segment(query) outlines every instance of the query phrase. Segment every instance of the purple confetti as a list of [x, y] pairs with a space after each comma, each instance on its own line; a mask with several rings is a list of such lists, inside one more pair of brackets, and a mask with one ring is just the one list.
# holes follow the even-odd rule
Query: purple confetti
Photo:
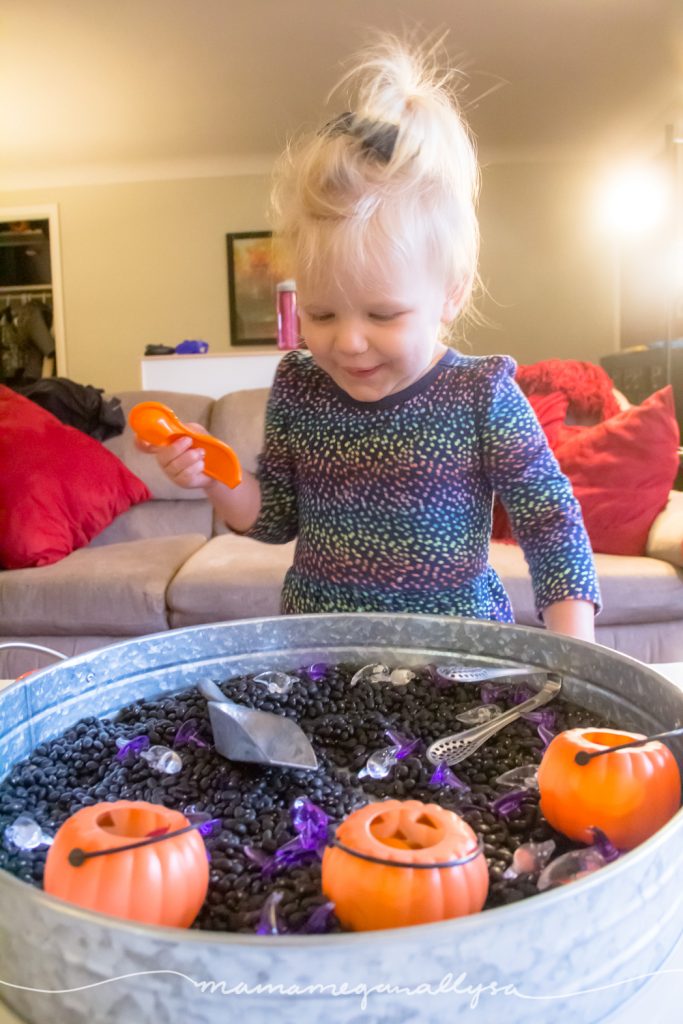
[[202, 747], [207, 748], [209, 745], [202, 737], [200, 733], [200, 722], [196, 719], [187, 719], [179, 728], [176, 733], [173, 743], [174, 747], [193, 744], [198, 747]]
[[519, 790], [513, 790], [500, 796], [489, 804], [490, 810], [497, 815], [501, 817], [506, 818], [516, 811], [520, 809], [525, 801], [529, 800], [531, 795], [529, 791], [524, 788]]
[[470, 787], [454, 773], [445, 761], [441, 761], [430, 778], [429, 783], [435, 785], [443, 785], [466, 792], [470, 792]]
[[392, 744], [396, 749], [395, 756], [397, 760], [405, 759], [417, 750], [421, 743], [420, 739], [413, 739], [393, 730], [388, 729], [385, 734]]
[[117, 760], [123, 762], [129, 757], [136, 757], [144, 750], [148, 749], [150, 745], [149, 737], [142, 735], [134, 738], [120, 747], [120, 748], [115, 756]]
[[592, 826], [588, 829], [593, 835], [594, 839], [593, 844], [594, 848], [599, 852], [607, 863], [612, 862], [621, 856], [620, 852], [614, 845], [606, 834], [598, 827]]

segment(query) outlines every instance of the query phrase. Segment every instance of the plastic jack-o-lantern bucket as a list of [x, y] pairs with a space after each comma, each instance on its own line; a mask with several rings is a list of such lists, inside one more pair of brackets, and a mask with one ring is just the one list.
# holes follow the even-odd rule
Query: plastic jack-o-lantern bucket
[[568, 837], [580, 842], [593, 843], [591, 826], [600, 828], [618, 849], [631, 849], [652, 835], [676, 814], [681, 802], [681, 777], [674, 755], [661, 742], [651, 741], [641, 746], [615, 751], [577, 763], [576, 754], [593, 754], [631, 741], [645, 739], [644, 735], [612, 729], [569, 729], [557, 735], [547, 748], [538, 771], [541, 811], [550, 824]]
[[488, 870], [479, 840], [468, 824], [456, 814], [437, 805], [413, 801], [389, 800], [370, 804], [352, 813], [339, 825], [333, 845], [324, 850], [322, 868], [322, 888], [326, 896], [334, 902], [336, 915], [345, 928], [360, 931], [400, 927], [437, 921], [475, 913], [483, 907], [488, 891]]
[[[150, 924], [189, 928], [203, 904], [208, 887], [209, 873], [205, 844], [202, 838], [182, 813], [146, 802], [125, 800], [86, 807], [73, 814], [59, 829], [47, 856], [44, 875], [44, 887], [47, 892], [83, 907], [103, 913]], [[184, 830], [181, 834], [168, 835]]]

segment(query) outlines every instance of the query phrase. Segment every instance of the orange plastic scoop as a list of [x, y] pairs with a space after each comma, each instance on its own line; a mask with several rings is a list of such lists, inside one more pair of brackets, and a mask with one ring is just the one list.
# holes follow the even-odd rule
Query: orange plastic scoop
[[156, 446], [165, 446], [185, 435], [193, 440], [192, 448], [202, 448], [205, 452], [204, 473], [233, 489], [242, 481], [242, 473], [240, 463], [232, 448], [208, 434], [195, 431], [180, 421], [169, 407], [159, 402], [149, 401], [137, 404], [130, 411], [128, 419], [132, 429], [141, 440]]

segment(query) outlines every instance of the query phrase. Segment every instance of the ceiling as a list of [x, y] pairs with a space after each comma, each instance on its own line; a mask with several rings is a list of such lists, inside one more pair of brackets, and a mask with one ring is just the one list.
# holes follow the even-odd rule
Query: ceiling
[[[665, 124], [681, 119], [683, 68], [683, 3], [679, 0], [58, 0], [4, 0], [0, 22], [0, 188], [92, 181], [266, 170], [287, 136], [303, 123], [317, 125], [325, 114], [323, 100], [343, 70], [343, 61], [368, 40], [371, 28], [435, 37], [447, 29], [446, 47], [452, 62], [466, 71], [461, 98], [485, 160], [539, 158], [582, 152], [629, 151], [663, 142]], [[343, 107], [343, 97], [337, 97], [330, 109]]]

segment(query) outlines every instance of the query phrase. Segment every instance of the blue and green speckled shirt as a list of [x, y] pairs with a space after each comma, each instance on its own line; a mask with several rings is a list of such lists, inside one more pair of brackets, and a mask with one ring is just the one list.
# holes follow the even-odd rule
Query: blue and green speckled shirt
[[449, 614], [512, 622], [512, 609], [500, 579], [488, 563], [493, 493], [500, 495], [530, 567], [538, 611], [563, 598], [600, 601], [591, 550], [577, 502], [550, 449], [534, 413], [514, 381], [515, 362], [507, 356], [471, 357], [448, 350], [437, 364], [410, 387], [376, 402], [361, 402], [349, 396], [303, 352], [292, 352], [281, 359], [268, 403], [264, 446], [257, 469], [262, 498], [261, 514], [247, 535], [265, 542], [282, 543], [297, 538], [294, 561], [286, 577], [282, 595], [283, 613], [377, 611]]

